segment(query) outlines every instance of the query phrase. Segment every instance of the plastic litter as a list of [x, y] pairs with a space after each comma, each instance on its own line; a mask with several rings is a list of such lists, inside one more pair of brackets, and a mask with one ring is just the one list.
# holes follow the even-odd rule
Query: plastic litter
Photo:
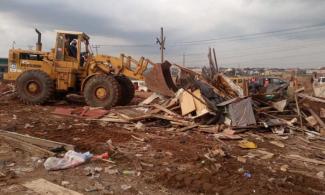
[[246, 171], [244, 174], [245, 177], [250, 178], [252, 177], [252, 174]]
[[253, 142], [247, 140], [243, 140], [239, 142], [239, 146], [242, 148], [247, 149], [253, 149], [257, 148], [257, 145]]
[[87, 160], [91, 159], [93, 155], [90, 152], [80, 153], [70, 150], [63, 156], [65, 157], [62, 158], [50, 157], [44, 162], [44, 166], [46, 170], [52, 170], [50, 171], [57, 170], [67, 169], [70, 168], [75, 167], [86, 162]]

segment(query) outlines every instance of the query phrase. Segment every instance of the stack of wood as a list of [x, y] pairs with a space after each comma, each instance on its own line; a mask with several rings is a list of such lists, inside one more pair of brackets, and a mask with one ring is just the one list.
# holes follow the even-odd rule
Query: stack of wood
[[298, 100], [297, 104], [299, 107], [299, 114], [301, 122], [300, 126], [304, 126], [319, 133], [324, 136], [325, 136], [325, 121], [324, 123], [325, 115], [325, 100], [321, 98], [314, 97], [303, 93], [298, 93], [297, 96], [297, 100]]
[[181, 127], [205, 125], [213, 125], [223, 123], [224, 121], [220, 120], [220, 116], [224, 114], [225, 108], [228, 104], [222, 105], [218, 105], [224, 101], [236, 98], [243, 98], [242, 90], [227, 77], [220, 73], [216, 73], [210, 81], [205, 80], [201, 75], [181, 66], [177, 65], [177, 66], [188, 75], [192, 76], [191, 82], [182, 88], [175, 92], [175, 96], [170, 98], [164, 97], [155, 93], [142, 102], [138, 105], [118, 107], [112, 108], [108, 114], [99, 120], [103, 121], [121, 123], [135, 123], [140, 122], [144, 123], [148, 122], [152, 122], [152, 120], [161, 120], [168, 121], [176, 127]]
[[54, 156], [55, 154], [54, 150], [74, 150], [74, 146], [72, 145], [59, 142], [52, 141], [34, 137], [28, 135], [24, 135], [13, 132], [11, 132], [0, 130], [0, 139], [10, 145], [20, 149], [24, 151], [34, 155], [35, 156], [43, 157]]

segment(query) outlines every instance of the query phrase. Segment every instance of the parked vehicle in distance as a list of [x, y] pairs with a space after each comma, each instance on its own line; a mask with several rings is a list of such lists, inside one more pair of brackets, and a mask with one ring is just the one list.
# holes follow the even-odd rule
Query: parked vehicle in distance
[[132, 80], [133, 86], [134, 84], [134, 89], [137, 91], [146, 92], [150, 91], [149, 90], [144, 81], [136, 80]]
[[264, 92], [265, 93], [271, 93], [274, 91], [276, 91], [281, 88], [283, 90], [287, 90], [287, 89], [289, 85], [288, 81], [282, 79], [277, 77], [263, 77], [259, 78], [252, 78], [249, 83], [249, 91], [253, 93], [261, 92], [262, 89]]
[[319, 81], [316, 83], [321, 84], [325, 84], [325, 77], [320, 77], [316, 80]]

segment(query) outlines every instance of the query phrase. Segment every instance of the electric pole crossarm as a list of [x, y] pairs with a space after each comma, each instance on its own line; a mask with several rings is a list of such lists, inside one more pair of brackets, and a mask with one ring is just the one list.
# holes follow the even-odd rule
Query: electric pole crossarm
[[163, 33], [163, 29], [161, 26], [161, 33], [160, 38], [157, 38], [156, 43], [160, 45], [161, 57], [161, 63], [165, 62], [164, 61], [164, 56], [165, 44], [166, 38], [165, 38]]

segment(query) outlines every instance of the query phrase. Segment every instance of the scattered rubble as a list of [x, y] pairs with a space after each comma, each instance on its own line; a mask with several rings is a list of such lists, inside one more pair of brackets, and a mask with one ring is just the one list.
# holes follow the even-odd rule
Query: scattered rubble
[[[156, 93], [147, 93], [145, 98], [126, 106], [113, 108], [109, 110], [98, 108], [83, 107], [81, 103], [72, 104], [37, 106], [25, 106], [13, 99], [7, 99], [15, 105], [0, 104], [0, 155], [0, 193], [8, 191], [24, 191], [17, 187], [13, 187], [10, 181], [14, 181], [34, 192], [43, 193], [39, 186], [43, 185], [55, 190], [72, 190], [78, 193], [126, 193], [163, 194], [167, 192], [173, 194], [194, 194], [198, 193], [213, 194], [255, 193], [260, 194], [279, 193], [324, 194], [324, 174], [325, 160], [324, 133], [325, 127], [324, 118], [325, 100], [306, 93], [303, 89], [295, 89], [292, 97], [282, 93], [287, 86], [252, 93], [239, 87], [219, 71], [214, 62], [214, 67], [205, 67], [202, 75], [175, 64], [182, 72], [183, 77], [178, 79], [178, 91], [172, 96], [167, 97]], [[78, 154], [90, 151], [94, 156], [80, 163], [52, 169], [46, 166], [48, 170], [58, 170], [71, 167], [62, 171], [47, 171], [41, 164], [48, 164], [49, 159], [61, 160], [65, 158], [69, 162], [76, 160], [75, 156], [65, 157], [69, 150]], [[25, 154], [31, 154], [26, 161]], [[44, 179], [36, 180], [36, 176]]]

